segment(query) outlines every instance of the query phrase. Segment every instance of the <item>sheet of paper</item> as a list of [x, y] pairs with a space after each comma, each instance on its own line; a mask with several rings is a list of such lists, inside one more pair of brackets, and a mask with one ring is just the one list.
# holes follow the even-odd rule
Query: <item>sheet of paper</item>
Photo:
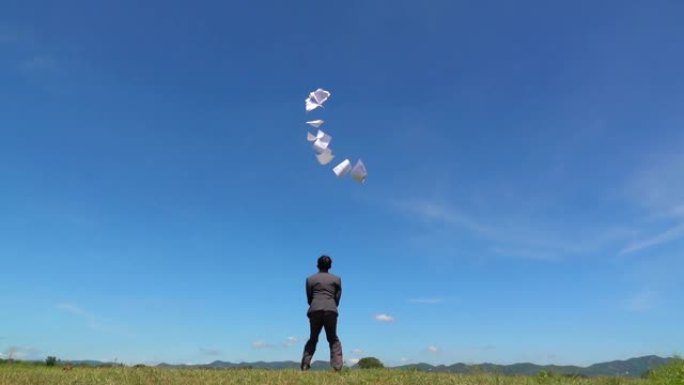
[[324, 122], [324, 120], [312, 120], [314, 121], [310, 121], [306, 122], [306, 123], [315, 128], [319, 128]]
[[307, 141], [312, 142], [314, 142], [317, 138], [317, 137], [309, 132], [307, 132]]
[[329, 91], [319, 88], [318, 89], [310, 94], [314, 99], [317, 104], [321, 105], [329, 98], [331, 94]]
[[310, 93], [308, 98], [305, 101], [305, 107], [307, 112], [312, 111], [319, 107], [322, 107], [323, 103], [329, 98], [331, 94], [327, 91], [320, 88]]
[[319, 130], [316, 136], [316, 140], [314, 141], [313, 146], [316, 151], [320, 153], [327, 149], [332, 139], [333, 138], [329, 135], [324, 133], [323, 131]]
[[367, 178], [367, 171], [363, 162], [359, 159], [352, 169], [351, 174], [353, 179], [360, 183], [364, 183]]
[[346, 175], [351, 169], [351, 162], [348, 160], [350, 159], [346, 159], [333, 168], [333, 172], [339, 177]]
[[321, 165], [326, 165], [331, 162], [334, 158], [335, 157], [332, 153], [332, 151], [329, 147], [322, 152], [321, 153], [316, 155], [316, 157], [318, 161]]

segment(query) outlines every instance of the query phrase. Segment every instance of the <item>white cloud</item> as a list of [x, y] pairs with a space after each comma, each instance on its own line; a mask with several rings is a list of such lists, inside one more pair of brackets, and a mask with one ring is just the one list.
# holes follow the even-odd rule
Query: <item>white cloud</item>
[[446, 301], [442, 298], [416, 298], [412, 299], [407, 300], [409, 303], [422, 304], [437, 304], [445, 302]]
[[259, 340], [252, 343], [252, 347], [258, 349], [274, 348], [274, 345], [261, 340]]
[[485, 220], [474, 219], [460, 210], [447, 203], [423, 201], [397, 202], [393, 205], [425, 222], [427, 233], [413, 239], [419, 241], [421, 248], [439, 246], [443, 255], [453, 243], [454, 235], [462, 236], [466, 235], [486, 242], [489, 246], [481, 251], [492, 255], [515, 258], [542, 260], [558, 260], [568, 256], [585, 254], [617, 246], [634, 233], [632, 230], [625, 228], [621, 225], [604, 224], [594, 221], [589, 225], [576, 226], [550, 219], [531, 222], [527, 216], [523, 217], [519, 214], [506, 216], [505, 211], [498, 217], [490, 220], [495, 226], [484, 224]]
[[38, 55], [24, 61], [21, 65], [21, 69], [28, 72], [49, 71], [53, 70], [57, 68], [57, 63], [54, 57], [47, 55]]
[[394, 321], [394, 317], [390, 315], [380, 313], [382, 314], [379, 314], [375, 315], [374, 319], [378, 321], [385, 322], [390, 322]]
[[34, 359], [39, 358], [38, 356], [41, 352], [41, 350], [37, 348], [29, 346], [9, 346], [1, 353], [9, 359]]
[[351, 358], [347, 359], [348, 362], [352, 365], [353, 365], [357, 364], [360, 360], [360, 358]]
[[76, 316], [82, 319], [87, 327], [94, 330], [105, 332], [120, 333], [129, 334], [127, 328], [120, 324], [109, 319], [93, 314], [79, 306], [72, 303], [60, 303], [56, 305], [58, 309]]
[[653, 236], [630, 243], [624, 248], [620, 252], [621, 255], [627, 254], [653, 247], [670, 242], [680, 239], [684, 236], [684, 223], [681, 223], [663, 232]]
[[299, 341], [297, 337], [293, 336], [289, 336], [291, 337], [287, 337], [286, 341], [283, 344], [284, 346], [289, 347], [296, 345], [298, 342]]
[[211, 348], [204, 348], [200, 347], [200, 353], [204, 355], [211, 356], [217, 356], [221, 355], [221, 351], [217, 349]]
[[408, 361], [409, 363], [409, 359], [405, 357], [401, 357], [403, 358], [400, 358], [400, 362], [403, 364], [407, 363]]
[[364, 350], [356, 348], [358, 349], [353, 349], [351, 352], [352, 355], [358, 356], [364, 353], [363, 352], [363, 351]]
[[492, 234], [493, 230], [475, 221], [451, 207], [439, 203], [424, 201], [414, 201], [410, 202], [404, 202], [395, 204], [400, 208], [413, 213], [426, 220], [431, 221], [437, 221], [444, 222], [462, 227], [480, 235], [487, 235]]
[[644, 312], [650, 310], [657, 305], [658, 299], [658, 294], [656, 291], [649, 289], [645, 289], [635, 295], [626, 302], [625, 306], [626, 310], [634, 312]]
[[441, 351], [441, 349], [439, 347], [432, 345], [428, 347], [427, 350], [432, 353], [437, 353]]

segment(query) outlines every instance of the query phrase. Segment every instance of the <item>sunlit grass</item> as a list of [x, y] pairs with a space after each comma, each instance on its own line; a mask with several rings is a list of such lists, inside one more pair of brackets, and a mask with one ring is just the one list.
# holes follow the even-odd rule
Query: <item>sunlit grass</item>
[[340, 373], [329, 371], [318, 371], [302, 372], [295, 370], [231, 369], [173, 369], [148, 367], [142, 368], [121, 367], [101, 368], [76, 367], [70, 370], [54, 367], [19, 365], [2, 365], [0, 369], [0, 385], [116, 385], [257, 385], [412, 385], [505, 385], [571, 384], [576, 385], [651, 385], [655, 382], [643, 379], [607, 378], [573, 378], [558, 376], [551, 377], [533, 376], [500, 376], [493, 374], [464, 375], [458, 374], [417, 372], [411, 371], [382, 369], [366, 370], [345, 370]]

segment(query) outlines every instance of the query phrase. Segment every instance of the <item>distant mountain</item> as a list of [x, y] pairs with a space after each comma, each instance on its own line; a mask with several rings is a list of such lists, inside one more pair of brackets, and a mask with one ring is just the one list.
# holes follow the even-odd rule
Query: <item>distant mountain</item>
[[[668, 363], [673, 358], [667, 358], [651, 355], [623, 360], [619, 360], [594, 364], [589, 367], [549, 365], [539, 365], [531, 363], [519, 363], [508, 365], [501, 365], [489, 363], [471, 364], [456, 363], [451, 365], [433, 365], [425, 363], [410, 364], [397, 367], [393, 369], [469, 374], [480, 373], [498, 373], [504, 375], [535, 375], [541, 371], [545, 371], [565, 375], [594, 376], [620, 376], [637, 377], [650, 370]], [[281, 361], [267, 362], [263, 361], [234, 363], [217, 360], [210, 363], [193, 365], [161, 363], [155, 366], [162, 368], [203, 368], [226, 369], [244, 369], [248, 368], [277, 370], [284, 369], [299, 369], [299, 363], [294, 361]], [[122, 365], [119, 363], [105, 362], [93, 360], [72, 361], [62, 361], [62, 364], [97, 366], [107, 366]], [[329, 361], [314, 361], [312, 365], [312, 370], [330, 370]]]
[[529, 363], [520, 363], [509, 365], [501, 365], [486, 363], [475, 365], [468, 365], [460, 363], [447, 366], [443, 365], [434, 366], [429, 364], [424, 363], [405, 365], [397, 368], [400, 369], [439, 372], [460, 373], [498, 373], [506, 375], [535, 375], [541, 371], [545, 371], [567, 375], [594, 376], [625, 376], [636, 377], [640, 376], [647, 371], [665, 364], [672, 359], [652, 355], [619, 361], [613, 361], [595, 364], [587, 367], [571, 366], [545, 365], [540, 365]]

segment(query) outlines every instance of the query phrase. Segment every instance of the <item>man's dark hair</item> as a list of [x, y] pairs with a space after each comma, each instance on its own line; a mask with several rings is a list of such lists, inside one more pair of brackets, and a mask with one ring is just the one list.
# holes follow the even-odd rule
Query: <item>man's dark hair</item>
[[329, 256], [325, 255], [322, 255], [322, 256], [318, 258], [317, 265], [318, 269], [322, 271], [326, 271], [329, 270], [332, 264], [332, 260]]

